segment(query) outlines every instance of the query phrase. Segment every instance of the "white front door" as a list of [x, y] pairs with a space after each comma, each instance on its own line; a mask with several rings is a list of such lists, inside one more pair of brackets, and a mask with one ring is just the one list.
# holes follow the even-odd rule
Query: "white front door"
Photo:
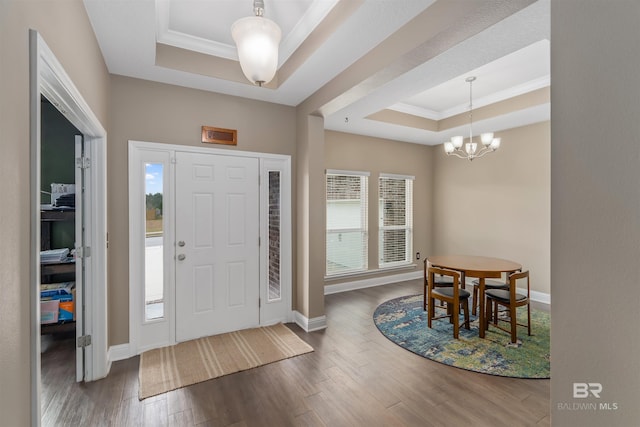
[[182, 341], [259, 325], [259, 227], [258, 158], [238, 157], [198, 153], [176, 152], [176, 232], [175, 236], [176, 272], [175, 294], [176, 308], [176, 341]]

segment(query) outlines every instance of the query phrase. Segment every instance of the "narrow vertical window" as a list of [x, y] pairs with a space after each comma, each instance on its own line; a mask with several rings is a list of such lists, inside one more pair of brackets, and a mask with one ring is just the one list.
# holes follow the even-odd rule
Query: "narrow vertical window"
[[272, 301], [281, 299], [281, 182], [280, 171], [269, 171], [268, 175], [269, 181], [269, 187], [268, 191], [269, 195], [268, 230], [269, 243], [268, 254], [268, 271], [269, 283], [268, 300]]
[[412, 217], [413, 209], [413, 177], [382, 174], [379, 179], [379, 268], [390, 267], [411, 263], [413, 221]]
[[159, 319], [164, 317], [164, 277], [163, 248], [164, 244], [163, 207], [163, 183], [164, 165], [160, 163], [146, 163], [145, 168], [145, 275], [144, 299], [145, 311], [145, 320]]
[[361, 172], [327, 171], [326, 180], [326, 275], [328, 276], [363, 271], [368, 269], [368, 200], [368, 173]]

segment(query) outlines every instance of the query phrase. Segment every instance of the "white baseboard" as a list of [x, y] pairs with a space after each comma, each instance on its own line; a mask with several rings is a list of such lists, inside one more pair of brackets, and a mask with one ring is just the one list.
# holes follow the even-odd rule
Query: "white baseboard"
[[[284, 323], [294, 321], [308, 332], [326, 328], [326, 317], [324, 316], [316, 318], [310, 320], [303, 316], [298, 312], [292, 311], [285, 318], [279, 319], [273, 319], [259, 326], [266, 326], [278, 323]], [[109, 347], [107, 357], [109, 365], [113, 362], [127, 359], [136, 355], [131, 350], [129, 343], [127, 343]], [[304, 320], [299, 321], [299, 318]]]
[[[419, 279], [423, 278], [423, 270], [419, 270], [411, 272], [365, 279], [347, 282], [331, 285], [324, 286], [324, 294], [327, 295], [354, 290], [411, 280]], [[551, 302], [551, 298], [550, 294], [536, 291], [530, 291], [530, 300], [550, 306]], [[466, 282], [468, 287], [473, 287], [472, 281], [476, 278], [467, 278]], [[526, 293], [526, 289], [518, 289], [519, 292]]]
[[307, 332], [311, 332], [321, 330], [327, 328], [326, 320], [326, 316], [322, 316], [310, 319], [305, 316], [298, 311], [294, 311], [294, 322], [304, 330]]
[[[550, 294], [536, 291], [530, 291], [530, 299], [533, 301], [550, 306], [551, 302], [550, 300], [551, 298]], [[526, 289], [517, 289], [520, 291], [524, 294], [526, 294]]]
[[419, 279], [423, 277], [423, 271], [421, 270], [411, 272], [391, 275], [371, 278], [353, 281], [330, 285], [325, 285], [324, 290], [324, 294], [327, 295], [354, 290], [383, 285], [405, 281]]
[[125, 344], [122, 344], [109, 347], [108, 354], [108, 359], [109, 363], [116, 361], [128, 359], [128, 358], [132, 357], [130, 350], [129, 342]]

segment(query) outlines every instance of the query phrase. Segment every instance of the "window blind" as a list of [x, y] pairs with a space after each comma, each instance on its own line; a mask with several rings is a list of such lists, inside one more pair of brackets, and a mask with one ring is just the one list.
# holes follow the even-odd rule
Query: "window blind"
[[396, 175], [380, 175], [379, 181], [379, 267], [391, 267], [410, 263], [412, 259], [413, 203], [413, 177], [408, 177]]
[[367, 220], [368, 216], [368, 173], [364, 173], [344, 171], [327, 171], [326, 180], [326, 275], [328, 276], [367, 270], [368, 266], [367, 258], [368, 244]]

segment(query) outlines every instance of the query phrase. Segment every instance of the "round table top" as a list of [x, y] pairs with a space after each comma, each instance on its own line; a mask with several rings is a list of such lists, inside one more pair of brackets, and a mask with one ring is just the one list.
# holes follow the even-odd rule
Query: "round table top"
[[433, 266], [466, 272], [470, 271], [481, 272], [514, 272], [522, 269], [522, 265], [512, 261], [498, 258], [479, 256], [461, 255], [447, 255], [443, 256], [429, 256], [428, 260]]

